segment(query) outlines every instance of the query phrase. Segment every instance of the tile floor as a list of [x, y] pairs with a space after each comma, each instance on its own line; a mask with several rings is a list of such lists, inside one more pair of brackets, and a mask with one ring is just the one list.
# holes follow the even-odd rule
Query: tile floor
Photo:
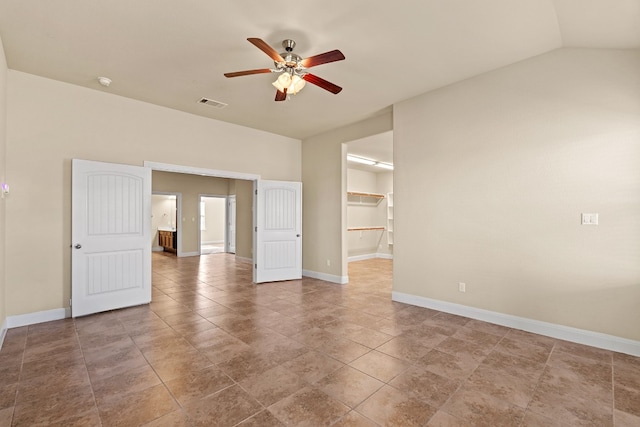
[[207, 254], [213, 254], [225, 252], [224, 243], [214, 243], [212, 244], [202, 244], [200, 248], [200, 252], [202, 255]]
[[220, 254], [178, 259], [168, 254], [154, 253], [153, 303], [145, 306], [9, 330], [0, 354], [0, 426], [60, 425], [65, 426], [323, 426], [574, 426], [640, 426], [640, 359], [390, 301], [391, 265], [386, 259], [350, 263], [351, 284], [342, 286], [311, 279], [255, 286], [251, 284], [251, 264], [236, 263], [233, 256]]

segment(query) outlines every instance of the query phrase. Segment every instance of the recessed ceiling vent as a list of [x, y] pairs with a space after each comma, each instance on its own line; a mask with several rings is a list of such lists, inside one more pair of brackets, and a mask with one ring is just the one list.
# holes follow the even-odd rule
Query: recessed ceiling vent
[[228, 104], [203, 97], [198, 101], [200, 104], [204, 104], [220, 109], [224, 108], [229, 105]]

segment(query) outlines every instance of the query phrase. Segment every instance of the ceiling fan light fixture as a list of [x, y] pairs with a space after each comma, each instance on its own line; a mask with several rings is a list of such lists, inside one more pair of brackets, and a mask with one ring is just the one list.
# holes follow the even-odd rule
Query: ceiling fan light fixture
[[289, 90], [288, 89], [291, 84], [291, 77], [289, 73], [285, 72], [283, 72], [276, 80], [276, 81], [272, 83], [274, 87], [275, 87], [280, 91], [285, 93], [285, 89]]
[[274, 67], [240, 71], [228, 73], [223, 73], [225, 77], [230, 78], [257, 74], [280, 73], [279, 77], [272, 84], [277, 90], [274, 101], [283, 101], [287, 99], [287, 95], [296, 94], [305, 87], [307, 82], [319, 87], [333, 94], [341, 93], [342, 88], [307, 71], [309, 68], [332, 62], [344, 60], [345, 56], [338, 50], [329, 51], [324, 53], [303, 58], [293, 52], [296, 43], [290, 39], [283, 40], [282, 44], [286, 52], [280, 53], [263, 40], [258, 38], [247, 38], [249, 42], [269, 56], [274, 62]]
[[289, 93], [295, 94], [305, 87], [306, 81], [300, 77], [296, 75], [294, 75], [291, 80], [291, 84], [288, 90], [288, 94]]
[[299, 92], [306, 84], [305, 80], [297, 75], [292, 75], [287, 72], [283, 72], [272, 84], [281, 92], [285, 92], [288, 94], [295, 94]]

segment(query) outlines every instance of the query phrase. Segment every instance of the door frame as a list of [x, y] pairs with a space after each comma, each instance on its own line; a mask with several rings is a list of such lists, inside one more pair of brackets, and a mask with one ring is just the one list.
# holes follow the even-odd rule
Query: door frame
[[176, 196], [176, 210], [177, 208], [176, 216], [176, 257], [182, 257], [182, 232], [181, 228], [182, 208], [182, 194], [179, 192], [173, 192], [153, 191], [152, 189], [152, 195], [172, 195]]
[[[234, 215], [236, 212], [237, 207], [236, 202], [236, 195], [227, 195], [225, 214], [226, 214], [225, 235], [225, 252], [236, 254], [236, 247], [235, 249], [236, 242], [236, 238], [234, 234], [233, 245], [233, 252], [231, 252], [231, 235], [230, 237], [231, 230], [231, 226], [230, 221], [232, 212], [231, 212], [230, 206], [232, 199], [235, 206], [234, 207]], [[235, 214], [232, 222], [235, 229], [237, 227], [236, 223]]]

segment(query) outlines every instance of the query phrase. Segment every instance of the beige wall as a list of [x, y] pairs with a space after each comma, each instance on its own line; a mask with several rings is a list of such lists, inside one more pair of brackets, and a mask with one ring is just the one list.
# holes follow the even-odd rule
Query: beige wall
[[[303, 222], [303, 269], [318, 273], [341, 277], [347, 277], [347, 260], [346, 169], [346, 142], [392, 130], [392, 116], [390, 112], [307, 139], [302, 142]], [[330, 265], [326, 264], [330, 259]]]
[[253, 181], [239, 180], [235, 180], [234, 189], [236, 197], [236, 256], [242, 258], [249, 259], [253, 259]]
[[[7, 315], [15, 315], [67, 307], [70, 295], [71, 158], [141, 165], [145, 160], [150, 161], [261, 175], [265, 179], [300, 181], [301, 175], [301, 143], [297, 140], [201, 117], [105, 93], [15, 71], [9, 69], [7, 92], [7, 176], [11, 183], [11, 200], [6, 205], [6, 245], [11, 248], [6, 257], [6, 277]], [[194, 210], [184, 212], [183, 217], [190, 218], [198, 213], [194, 205]], [[46, 215], [41, 215], [43, 205], [47, 207]], [[185, 251], [198, 249], [185, 246]]]
[[[561, 49], [394, 105], [395, 217], [394, 291], [633, 339], [640, 340], [640, 148], [640, 51]], [[600, 226], [580, 226], [580, 212], [599, 212]], [[467, 293], [458, 293], [458, 282], [466, 282]]]
[[[6, 110], [6, 100], [7, 74], [8, 70], [1, 38], [0, 41], [0, 183], [4, 182], [7, 177], [6, 170]], [[7, 304], [6, 303], [5, 279], [6, 275], [5, 270], [5, 229], [6, 218], [5, 213], [6, 199], [1, 199], [0, 202], [0, 334], [3, 332], [1, 328], [5, 325]]]

